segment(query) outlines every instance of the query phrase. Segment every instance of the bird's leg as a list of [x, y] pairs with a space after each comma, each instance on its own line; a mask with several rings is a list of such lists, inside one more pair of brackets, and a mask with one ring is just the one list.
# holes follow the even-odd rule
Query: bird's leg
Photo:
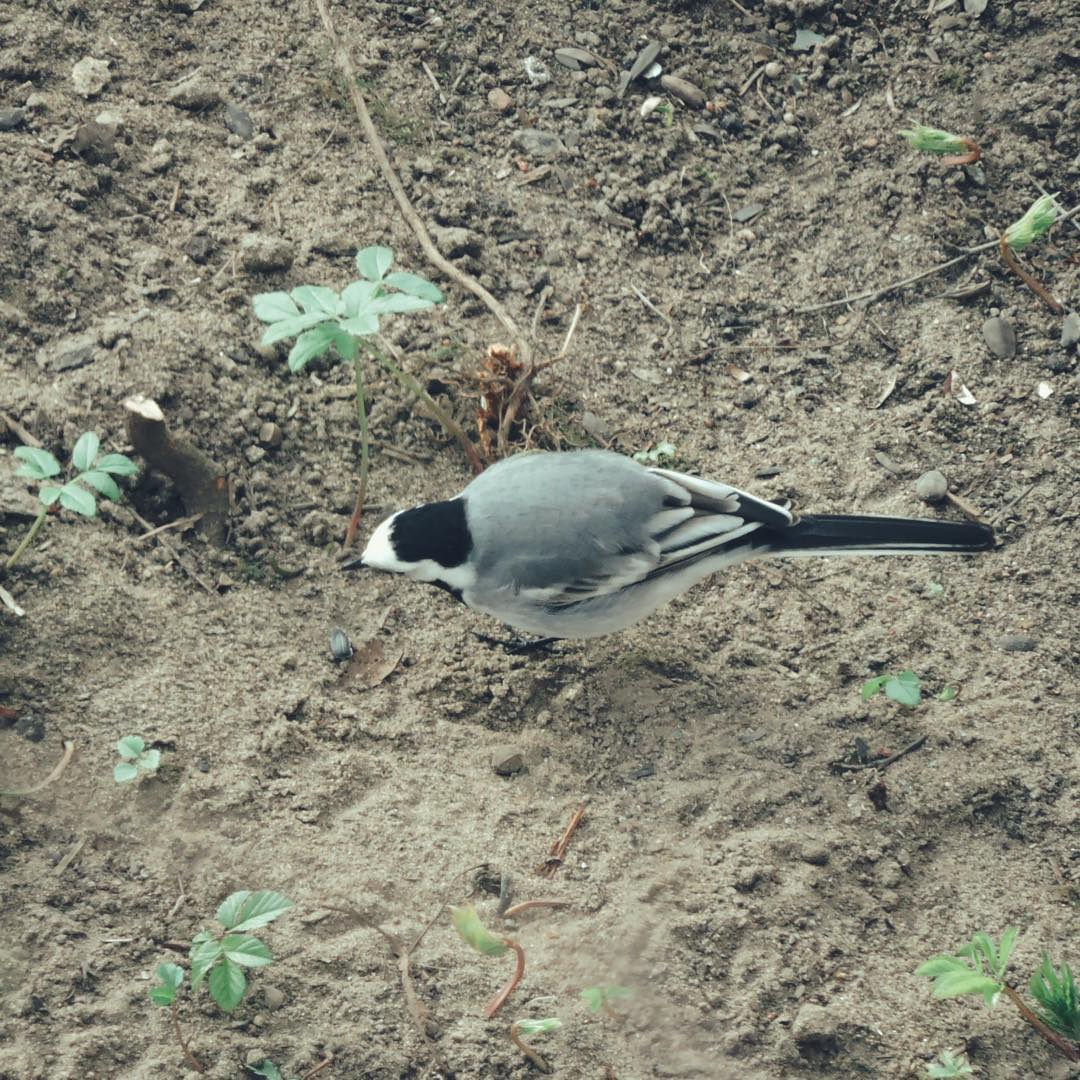
[[550, 646], [562, 639], [552, 637], [526, 638], [516, 635], [503, 639], [480, 633], [475, 633], [476, 638], [493, 647], [500, 647], [507, 653], [511, 655], [523, 655], [548, 650]]

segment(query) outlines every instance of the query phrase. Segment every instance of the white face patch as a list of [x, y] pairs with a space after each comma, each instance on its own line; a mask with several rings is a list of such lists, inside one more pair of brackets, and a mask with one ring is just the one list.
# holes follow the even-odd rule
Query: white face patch
[[429, 583], [441, 580], [454, 591], [463, 592], [472, 588], [475, 583], [475, 572], [466, 564], [451, 568], [446, 568], [431, 558], [409, 563], [399, 558], [393, 544], [391, 533], [397, 513], [382, 521], [371, 536], [362, 555], [363, 565], [387, 572], [401, 573], [416, 581]]

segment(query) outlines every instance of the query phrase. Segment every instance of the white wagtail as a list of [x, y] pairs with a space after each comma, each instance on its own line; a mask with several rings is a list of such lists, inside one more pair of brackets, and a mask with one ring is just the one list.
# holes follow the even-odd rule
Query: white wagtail
[[378, 525], [360, 557], [343, 563], [345, 569], [368, 567], [396, 573], [446, 589], [471, 608], [490, 614], [516, 629], [555, 638], [590, 638], [624, 629], [720, 569], [750, 558], [966, 552], [988, 549], [994, 542], [993, 530], [980, 524], [880, 516], [801, 515], [728, 485], [660, 468], [648, 468], [611, 451], [588, 450], [560, 453], [528, 453], [503, 460], [477, 477], [456, 497], [397, 512]]

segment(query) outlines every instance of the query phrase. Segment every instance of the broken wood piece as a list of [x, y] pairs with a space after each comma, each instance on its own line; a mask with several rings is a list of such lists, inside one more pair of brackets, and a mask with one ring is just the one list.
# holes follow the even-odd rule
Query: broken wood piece
[[223, 469], [191, 443], [176, 437], [169, 431], [162, 411], [155, 401], [139, 394], [125, 400], [124, 407], [128, 414], [127, 426], [129, 438], [136, 452], [151, 466], [172, 479], [189, 514], [201, 516], [196, 529], [212, 544], [221, 548], [225, 543], [229, 509], [228, 481]]

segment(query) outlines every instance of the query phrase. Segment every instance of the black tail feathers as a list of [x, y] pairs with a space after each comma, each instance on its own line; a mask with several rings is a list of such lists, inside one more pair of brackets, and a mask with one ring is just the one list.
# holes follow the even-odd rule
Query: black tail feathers
[[987, 526], [974, 523], [891, 517], [831, 515], [803, 515], [789, 528], [768, 530], [766, 545], [769, 553], [796, 556], [802, 554], [894, 554], [928, 552], [973, 552], [991, 548], [995, 541], [993, 530]]

